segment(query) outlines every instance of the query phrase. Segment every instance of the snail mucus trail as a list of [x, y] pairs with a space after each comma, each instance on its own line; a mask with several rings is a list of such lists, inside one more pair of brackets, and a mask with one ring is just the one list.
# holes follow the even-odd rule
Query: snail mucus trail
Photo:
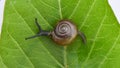
[[50, 31], [42, 30], [39, 24], [38, 23], [37, 18], [35, 18], [35, 22], [39, 30], [38, 34], [35, 35], [24, 39], [26, 39], [26, 40], [37, 37], [42, 36], [51, 36], [52, 39], [57, 43], [64, 46], [64, 45], [68, 45], [69, 44], [74, 40], [77, 35], [79, 35], [82, 39], [83, 43], [86, 43], [86, 39], [85, 35], [81, 32], [77, 30], [77, 28], [71, 21], [67, 20], [60, 20], [57, 25], [53, 31]]

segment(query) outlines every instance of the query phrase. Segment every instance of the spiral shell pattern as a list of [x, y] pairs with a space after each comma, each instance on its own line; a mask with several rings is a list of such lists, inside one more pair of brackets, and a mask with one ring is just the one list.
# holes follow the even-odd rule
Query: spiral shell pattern
[[55, 34], [59, 37], [64, 38], [70, 37], [68, 36], [72, 33], [70, 32], [71, 30], [70, 24], [66, 23], [67, 22], [63, 22], [59, 24], [58, 24], [55, 30]]
[[67, 20], [61, 20], [63, 21], [59, 21], [56, 27], [52, 33], [52, 37], [54, 41], [58, 43], [63, 45], [66, 44], [70, 43], [76, 36], [77, 34], [77, 29], [75, 25], [69, 21]]

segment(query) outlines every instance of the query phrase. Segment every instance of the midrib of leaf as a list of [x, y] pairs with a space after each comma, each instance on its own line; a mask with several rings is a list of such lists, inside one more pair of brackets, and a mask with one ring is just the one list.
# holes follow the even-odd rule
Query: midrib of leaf
[[61, 4], [61, 0], [58, 0], [59, 11], [60, 19], [63, 19], [62, 12]]
[[111, 52], [114, 48], [118, 41], [120, 37], [120, 30], [118, 35], [118, 37], [117, 35], [115, 42], [114, 40], [113, 46], [109, 49], [108, 53], [104, 56], [104, 58], [100, 64], [99, 64], [98, 68], [101, 68], [102, 64], [104, 63], [107, 58], [107, 56], [109, 56]]
[[[42, 46], [51, 57], [60, 67], [64, 68], [62, 64], [51, 54], [45, 46]], [[15, 8], [13, 4], [11, 2], [11, 4], [15, 11], [18, 15], [24, 22], [29, 28], [30, 31], [34, 34], [35, 34], [27, 23], [24, 19], [18, 12]], [[40, 39], [39, 39], [41, 44], [43, 44]], [[37, 8], [36, 10], [38, 11]], [[33, 64], [32, 61], [31, 63]], [[40, 14], [40, 13], [39, 12], [39, 14]], [[12, 38], [12, 35], [11, 36]], [[22, 48], [21, 47], [21, 49], [22, 49]], [[23, 50], [23, 52], [24, 52], [24, 51]], [[29, 60], [30, 60], [30, 59], [29, 58]]]
[[[63, 51], [64, 57], [63, 56], [64, 63], [64, 68], [68, 68], [67, 59], [67, 46], [64, 46], [64, 53]], [[62, 20], [63, 19], [62, 12], [61, 4], [61, 0], [58, 0], [59, 11], [60, 19]]]
[[67, 59], [67, 52], [66, 49], [67, 51], [67, 46], [64, 46], [64, 68], [68, 68]]
[[0, 59], [2, 63], [5, 67], [5, 68], [9, 68], [7, 66], [3, 61], [1, 56], [0, 54]]

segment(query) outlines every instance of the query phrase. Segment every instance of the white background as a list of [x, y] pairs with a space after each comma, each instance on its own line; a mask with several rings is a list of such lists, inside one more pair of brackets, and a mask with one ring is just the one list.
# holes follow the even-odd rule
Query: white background
[[5, 0], [0, 0], [0, 32], [1, 34], [1, 30], [3, 18], [3, 12]]
[[[109, 0], [109, 3], [113, 10], [115, 15], [117, 18], [120, 24], [120, 0]], [[0, 0], [0, 32], [1, 34], [1, 30], [3, 19], [3, 12], [4, 8], [5, 0]]]

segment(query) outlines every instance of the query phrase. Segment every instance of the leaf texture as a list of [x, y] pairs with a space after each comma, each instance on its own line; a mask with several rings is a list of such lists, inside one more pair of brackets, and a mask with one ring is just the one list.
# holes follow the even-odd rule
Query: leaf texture
[[[120, 60], [120, 27], [107, 1], [108, 0], [7, 0], [6, 2], [4, 16], [4, 22], [2, 27], [2, 31], [0, 45], [0, 68], [120, 68], [120, 64], [119, 66]], [[38, 30], [34, 22], [34, 18], [38, 18], [39, 23], [43, 29], [48, 30], [53, 30], [59, 20], [66, 19], [73, 21], [76, 25], [79, 31], [83, 32], [86, 35], [87, 39], [87, 43], [85, 46], [82, 42], [79, 36], [68, 46], [63, 47], [59, 45], [52, 41], [53, 40], [49, 37], [41, 37], [29, 40], [26, 41], [25, 38], [29, 36], [35, 35], [38, 31]]]

